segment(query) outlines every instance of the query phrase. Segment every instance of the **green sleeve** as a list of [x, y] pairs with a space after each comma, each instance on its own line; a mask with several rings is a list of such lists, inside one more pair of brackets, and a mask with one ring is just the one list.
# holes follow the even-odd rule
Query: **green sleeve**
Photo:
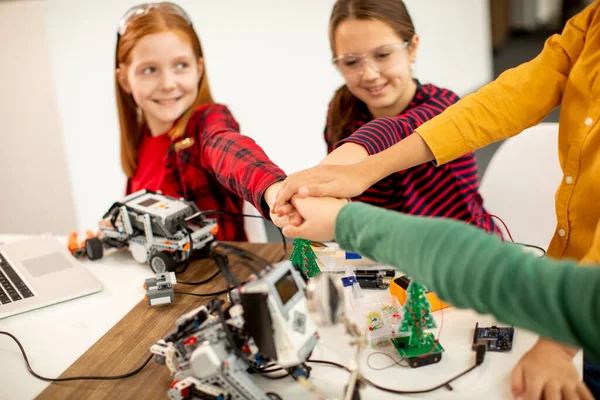
[[510, 243], [501, 243], [498, 238], [470, 225], [452, 220], [410, 216], [360, 203], [350, 203], [342, 209], [336, 221], [335, 236], [341, 247], [398, 269], [437, 293], [440, 298], [460, 308], [471, 308], [480, 313], [492, 313], [499, 321], [521, 327], [561, 342], [583, 348], [588, 358], [600, 360], [600, 343], [597, 339], [600, 333], [600, 267], [579, 267], [573, 260], [560, 262], [545, 258], [539, 258]]

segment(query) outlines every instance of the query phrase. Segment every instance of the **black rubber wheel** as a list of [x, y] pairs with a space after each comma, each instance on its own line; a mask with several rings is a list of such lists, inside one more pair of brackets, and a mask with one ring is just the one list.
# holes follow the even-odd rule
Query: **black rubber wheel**
[[99, 238], [95, 237], [94, 238], [90, 238], [86, 240], [85, 244], [85, 248], [86, 254], [90, 260], [94, 260], [99, 259], [103, 257], [103, 243]]
[[267, 394], [266, 392], [267, 397], [272, 400], [283, 400], [282, 397], [277, 394], [272, 392], [268, 392]]
[[159, 252], [151, 256], [150, 261], [151, 270], [155, 273], [170, 272], [174, 271], [176, 267], [176, 263], [172, 256], [165, 252]]

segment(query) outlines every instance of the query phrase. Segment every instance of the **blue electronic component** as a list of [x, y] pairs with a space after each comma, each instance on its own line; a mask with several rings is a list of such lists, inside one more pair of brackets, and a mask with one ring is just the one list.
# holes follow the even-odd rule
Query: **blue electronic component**
[[347, 276], [349, 277], [345, 277], [341, 278], [342, 282], [344, 287], [351, 287], [355, 284], [357, 283], [356, 277], [354, 276]]
[[501, 327], [495, 326], [480, 328], [478, 327], [478, 323], [476, 323], [473, 339], [472, 348], [475, 349], [479, 345], [485, 345], [488, 351], [503, 352], [510, 351], [512, 348], [514, 333], [514, 327]]
[[345, 252], [345, 259], [347, 260], [358, 259], [362, 259], [362, 256], [356, 253], [350, 252]]

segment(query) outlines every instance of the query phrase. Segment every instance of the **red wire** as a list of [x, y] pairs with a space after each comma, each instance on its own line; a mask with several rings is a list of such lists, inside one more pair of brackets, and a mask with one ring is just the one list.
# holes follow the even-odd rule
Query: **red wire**
[[483, 213], [485, 214], [482, 214], [472, 218], [465, 223], [470, 224], [475, 221], [481, 218], [486, 217], [491, 217], [495, 218], [501, 222], [505, 229], [511, 241], [514, 243], [514, 240], [510, 232], [510, 231], [504, 221], [499, 217], [493, 214], [487, 213]]
[[[408, 307], [409, 312], [411, 315], [415, 324], [415, 326], [416, 328], [418, 324], [418, 320], [414, 314], [411, 307], [407, 306], [405, 307]], [[419, 335], [418, 334], [420, 340], [420, 333]]]
[[436, 299], [437, 297], [440, 307], [441, 315], [441, 319], [440, 328], [438, 332], [437, 339], [436, 341], [440, 342], [439, 341], [444, 324], [444, 310], [442, 302], [436, 294]]
[[[441, 319], [440, 328], [436, 339], [434, 339], [434, 343], [432, 347], [429, 351], [429, 352], [423, 355], [417, 356], [417, 358], [423, 358], [428, 356], [433, 353], [433, 352], [436, 348], [439, 342], [444, 323], [444, 314], [441, 300], [436, 296], [437, 297], [440, 307], [441, 315]], [[418, 320], [414, 314], [411, 307], [405, 306], [409, 308], [408, 309], [414, 321], [415, 325], [415, 327], [419, 324]], [[419, 338], [420, 340], [420, 336], [419, 334]]]
[[419, 358], [423, 358], [428, 356], [433, 353], [433, 352], [436, 348], [439, 342], [444, 323], [444, 313], [441, 300], [436, 296], [437, 297], [440, 307], [441, 315], [441, 319], [440, 328], [436, 339], [434, 339], [434, 344], [428, 353], [427, 353], [423, 355], [417, 357]]

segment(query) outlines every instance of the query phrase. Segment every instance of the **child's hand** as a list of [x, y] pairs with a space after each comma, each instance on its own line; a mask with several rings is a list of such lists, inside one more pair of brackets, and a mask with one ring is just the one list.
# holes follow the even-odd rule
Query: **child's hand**
[[297, 226], [302, 222], [302, 218], [290, 203], [286, 208], [286, 212], [281, 214], [279, 213], [275, 213], [273, 207], [274, 207], [275, 199], [280, 189], [283, 185], [283, 181], [280, 181], [273, 184], [266, 189], [264, 196], [265, 200], [269, 206], [270, 210], [270, 217], [273, 223], [277, 226], [281, 228], [288, 225]]
[[574, 355], [576, 351], [549, 340], [540, 338], [536, 344], [523, 356], [513, 370], [512, 375], [512, 392], [516, 399], [523, 400], [554, 399], [568, 399], [593, 400], [593, 396], [582, 381], [572, 361]]
[[368, 189], [371, 183], [368, 177], [368, 169], [366, 169], [360, 164], [352, 164], [350, 165], [320, 165], [291, 175], [283, 182], [283, 186], [278, 192], [276, 203], [274, 204], [276, 212], [282, 215], [286, 214], [289, 210], [289, 202], [292, 197], [297, 194], [304, 197], [327, 197], [350, 198], [358, 196]]
[[302, 218], [296, 210], [292, 208], [290, 213], [286, 215], [281, 215], [274, 213], [271, 210], [270, 216], [271, 220], [277, 227], [282, 228], [286, 226], [299, 226], [302, 222]]
[[349, 201], [331, 198], [304, 198], [297, 196], [292, 198], [292, 203], [296, 210], [301, 215], [303, 222], [299, 225], [289, 224], [282, 229], [285, 236], [296, 238], [301, 238], [319, 241], [329, 241], [334, 239], [336, 218], [341, 210]]

